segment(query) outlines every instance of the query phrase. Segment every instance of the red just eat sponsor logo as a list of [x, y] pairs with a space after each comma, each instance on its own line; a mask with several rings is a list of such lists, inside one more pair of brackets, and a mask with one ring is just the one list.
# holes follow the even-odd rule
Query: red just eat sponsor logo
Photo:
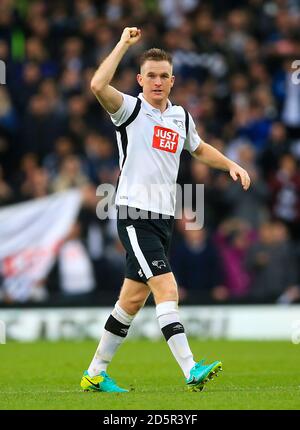
[[158, 149], [173, 153], [175, 153], [177, 149], [178, 143], [179, 134], [171, 129], [166, 128], [158, 126], [155, 126], [154, 129], [152, 147]]

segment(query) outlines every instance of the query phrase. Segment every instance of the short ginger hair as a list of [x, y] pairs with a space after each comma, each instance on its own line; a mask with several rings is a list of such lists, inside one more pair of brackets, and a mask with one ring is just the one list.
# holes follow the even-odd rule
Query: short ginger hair
[[166, 61], [170, 63], [171, 66], [172, 64], [172, 58], [171, 54], [161, 49], [157, 48], [151, 48], [143, 53], [140, 58], [140, 67], [142, 67], [145, 62], [149, 60], [152, 61]]

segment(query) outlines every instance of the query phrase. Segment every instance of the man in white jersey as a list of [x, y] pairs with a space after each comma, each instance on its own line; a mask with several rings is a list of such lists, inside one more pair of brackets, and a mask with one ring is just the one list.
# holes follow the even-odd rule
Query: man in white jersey
[[141, 36], [141, 31], [135, 27], [124, 29], [120, 40], [110, 54], [99, 67], [91, 82], [91, 88], [100, 103], [109, 114], [116, 128], [121, 170], [116, 193], [116, 204], [118, 208], [118, 230], [120, 238], [126, 250], [126, 274], [119, 298], [105, 325], [102, 337], [88, 370], [84, 372], [81, 382], [82, 389], [104, 392], [128, 392], [119, 386], [105, 373], [118, 347], [122, 343], [135, 316], [144, 305], [151, 292], [154, 297], [158, 322], [168, 344], [184, 375], [187, 386], [191, 391], [201, 391], [206, 383], [223, 367], [219, 360], [207, 365], [203, 361], [195, 362], [179, 317], [177, 285], [167, 258], [167, 254], [171, 236], [175, 207], [175, 194], [180, 154], [183, 149], [187, 150], [196, 158], [212, 167], [228, 171], [233, 180], [239, 180], [246, 191], [250, 185], [250, 179], [246, 171], [214, 148], [201, 140], [196, 131], [193, 119], [182, 107], [172, 105], [168, 98], [175, 79], [172, 73], [172, 60], [169, 54], [159, 49], [153, 48], [142, 55], [140, 72], [136, 77], [143, 91], [137, 98], [120, 92], [110, 85], [117, 67], [128, 48], [138, 42]]

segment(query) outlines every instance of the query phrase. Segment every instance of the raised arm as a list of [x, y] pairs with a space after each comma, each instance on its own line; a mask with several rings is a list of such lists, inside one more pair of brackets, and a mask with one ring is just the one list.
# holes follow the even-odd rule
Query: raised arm
[[235, 182], [239, 178], [244, 190], [248, 189], [250, 185], [250, 178], [246, 170], [233, 161], [229, 159], [214, 147], [202, 141], [202, 142], [198, 147], [192, 154], [195, 158], [211, 167], [226, 171], [228, 171], [230, 175]]
[[120, 92], [110, 85], [110, 83], [121, 60], [129, 47], [137, 43], [141, 36], [141, 31], [135, 27], [125, 28], [118, 43], [110, 54], [101, 64], [95, 73], [91, 81], [91, 89], [104, 109], [110, 113], [114, 113], [121, 107], [123, 100], [122, 94]]

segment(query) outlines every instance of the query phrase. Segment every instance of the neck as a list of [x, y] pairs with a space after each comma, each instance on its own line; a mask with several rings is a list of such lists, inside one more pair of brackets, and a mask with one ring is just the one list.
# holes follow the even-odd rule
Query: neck
[[166, 110], [168, 106], [167, 99], [164, 99], [160, 101], [155, 101], [148, 99], [148, 97], [143, 94], [144, 97], [147, 102], [152, 106], [157, 109], [159, 109], [162, 113]]

